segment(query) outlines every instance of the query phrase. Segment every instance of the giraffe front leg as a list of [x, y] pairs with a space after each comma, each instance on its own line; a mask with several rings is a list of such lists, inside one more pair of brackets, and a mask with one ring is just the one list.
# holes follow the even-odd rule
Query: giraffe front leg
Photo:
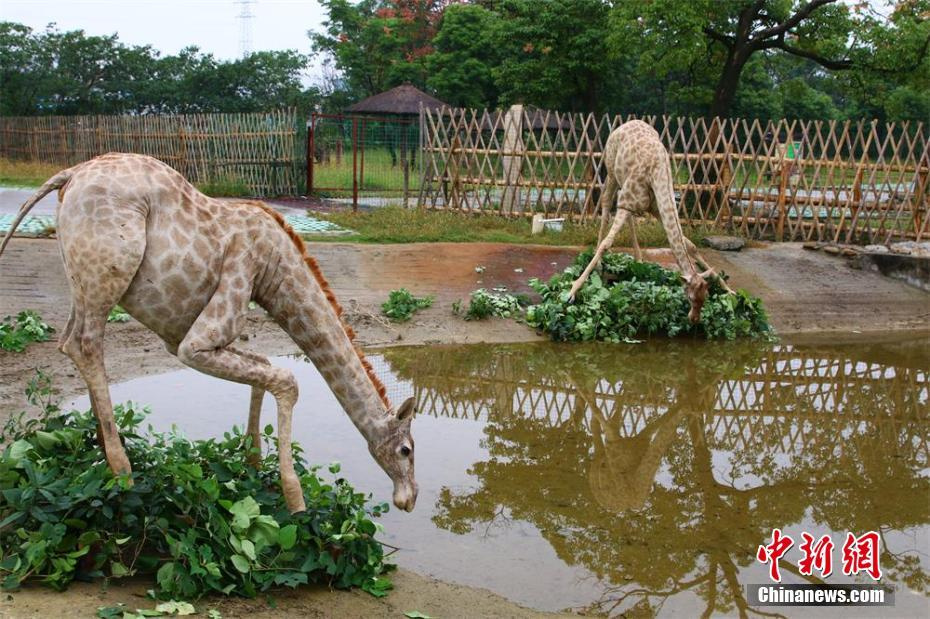
[[298, 394], [297, 383], [292, 373], [272, 365], [265, 359], [233, 349], [228, 346], [239, 334], [251, 291], [238, 285], [237, 272], [233, 269], [228, 273], [224, 272], [213, 296], [205, 306], [178, 347], [177, 357], [188, 366], [209, 375], [249, 385], [255, 389], [270, 392], [276, 400], [278, 421], [279, 462], [282, 490], [288, 508], [292, 513], [306, 510], [302, 489], [295, 471], [291, 446], [291, 418]]
[[569, 302], [573, 302], [576, 294], [587, 280], [593, 270], [597, 267], [603, 255], [612, 244], [617, 233], [622, 227], [630, 214], [626, 209], [618, 208], [614, 222], [605, 238], [600, 243], [594, 255], [581, 275], [577, 278], [573, 284], [569, 294]]
[[260, 417], [262, 405], [265, 393], [265, 389], [257, 386], [252, 386], [251, 390], [250, 405], [247, 429], [247, 434], [251, 439], [251, 445], [250, 452], [247, 457], [247, 462], [251, 465], [256, 468], [260, 465], [261, 457], [261, 446]]
[[[250, 405], [247, 426], [247, 434], [251, 439], [251, 445], [250, 452], [247, 456], [248, 463], [256, 468], [260, 465], [261, 457], [261, 442], [260, 419], [263, 400], [266, 392], [264, 388], [257, 386], [251, 386]], [[227, 345], [227, 350], [261, 364], [270, 366], [271, 364], [267, 357], [247, 351], [241, 350]]]
[[728, 294], [735, 294], [735, 292], [727, 283], [724, 278], [720, 277], [716, 272], [704, 259], [693, 242], [684, 236], [685, 243], [688, 253], [697, 265], [704, 270], [699, 275], [704, 278], [709, 277], [715, 277], [720, 284]]
[[[606, 236], [599, 244], [591, 260], [583, 272], [573, 284], [568, 297], [568, 303], [573, 302], [577, 293], [587, 280], [590, 274], [599, 263], [603, 255], [612, 245], [617, 234], [624, 224], [637, 203], [648, 203], [648, 196], [645, 192], [634, 189], [634, 184], [626, 181], [620, 189], [617, 209], [614, 221]], [[606, 191], [602, 198], [607, 198]]]

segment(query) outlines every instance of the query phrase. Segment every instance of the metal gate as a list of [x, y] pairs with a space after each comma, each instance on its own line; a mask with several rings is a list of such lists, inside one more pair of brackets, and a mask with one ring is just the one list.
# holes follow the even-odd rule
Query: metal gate
[[320, 114], [313, 113], [308, 124], [307, 149], [307, 186], [309, 194], [351, 203], [355, 211], [361, 203], [372, 206], [395, 204], [408, 205], [411, 193], [419, 190], [421, 164], [419, 121], [418, 117]]

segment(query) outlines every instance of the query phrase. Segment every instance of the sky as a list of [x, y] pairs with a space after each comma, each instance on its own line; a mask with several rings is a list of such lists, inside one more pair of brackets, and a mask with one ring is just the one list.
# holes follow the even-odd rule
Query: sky
[[[243, 8], [233, 0], [0, 0], [0, 20], [22, 23], [34, 29], [44, 29], [49, 22], [55, 22], [60, 30], [81, 30], [94, 35], [109, 35], [117, 32], [122, 42], [137, 45], [150, 44], [164, 54], [173, 54], [192, 43], [221, 59], [227, 60], [239, 57], [240, 23], [236, 17]], [[256, 0], [251, 4], [252, 20], [252, 51], [295, 49], [303, 53], [310, 52], [307, 30], [319, 30], [325, 15], [317, 0]]]

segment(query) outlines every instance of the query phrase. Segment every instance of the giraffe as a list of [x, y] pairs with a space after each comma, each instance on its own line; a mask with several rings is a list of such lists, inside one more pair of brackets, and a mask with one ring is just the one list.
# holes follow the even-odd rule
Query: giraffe
[[[635, 216], [650, 213], [659, 219], [665, 230], [671, 249], [685, 281], [685, 291], [690, 303], [689, 320], [693, 323], [700, 321], [700, 314], [707, 295], [708, 285], [704, 278], [716, 274], [701, 257], [693, 243], [683, 235], [674, 196], [669, 155], [652, 125], [639, 120], [632, 120], [615, 129], [609, 136], [604, 149], [604, 161], [607, 171], [607, 183], [600, 197], [601, 222], [598, 246], [593, 257], [581, 275], [576, 279], [570, 291], [569, 299], [573, 301], [578, 291], [599, 263], [602, 256], [612, 244], [616, 235], [629, 218], [634, 226]], [[615, 220], [607, 231], [608, 214], [620, 190]], [[634, 241], [637, 259], [642, 259], [638, 244]], [[729, 293], [733, 292], [720, 277], [720, 282]], [[699, 272], [695, 267], [696, 261], [706, 270]]]
[[276, 399], [281, 487], [290, 512], [304, 511], [305, 501], [293, 464], [291, 445], [291, 416], [299, 391], [292, 372], [273, 366], [267, 358], [232, 346], [244, 326], [250, 300], [265, 309], [315, 365], [368, 445], [371, 454], [393, 482], [393, 503], [400, 509], [412, 511], [418, 490], [414, 474], [414, 444], [409, 427], [416, 408], [411, 397], [395, 411], [368, 361], [353, 343], [353, 332], [341, 319], [341, 309], [314, 259], [308, 256], [302, 241], [277, 212], [259, 201], [221, 201], [204, 196], [171, 167], [149, 156], [111, 152], [55, 174], [23, 205], [0, 248], [1, 255], [17, 225], [39, 199], [58, 188], [57, 235], [72, 298], [71, 314], [59, 340], [59, 349], [71, 358], [87, 384], [97, 422], [98, 438], [113, 474], [128, 474], [132, 471], [115, 424], [103, 357], [103, 335], [109, 310], [117, 303], [164, 341], [167, 350], [188, 366], [207, 374], [252, 386], [247, 431], [254, 449], [259, 448], [259, 415], [265, 391]]

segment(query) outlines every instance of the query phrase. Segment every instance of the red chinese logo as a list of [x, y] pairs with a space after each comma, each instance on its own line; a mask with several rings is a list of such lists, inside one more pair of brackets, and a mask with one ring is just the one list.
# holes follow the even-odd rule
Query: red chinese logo
[[832, 559], [832, 551], [834, 547], [834, 543], [829, 535], [824, 535], [814, 542], [814, 537], [805, 532], [802, 534], [803, 542], [799, 547], [803, 555], [798, 565], [800, 574], [805, 575], [812, 575], [814, 569], [818, 570], [822, 577], [827, 577], [833, 572]]
[[776, 528], [772, 534], [772, 543], [766, 546], [759, 545], [757, 552], [757, 559], [763, 563], [770, 563], [770, 578], [777, 583], [781, 581], [778, 561], [791, 547], [794, 543], [793, 539], [787, 535], [782, 535], [780, 529]]
[[[853, 576], [863, 572], [867, 574], [874, 580], [879, 581], [882, 574], [879, 563], [879, 537], [877, 532], [870, 531], [858, 537], [852, 533], [847, 533], [842, 549], [842, 570], [844, 575]], [[833, 573], [833, 554], [834, 544], [829, 533], [817, 538], [803, 531], [799, 549], [802, 555], [798, 565], [800, 575], [813, 576], [815, 569], [824, 579]], [[772, 581], [781, 582], [779, 561], [795, 543], [792, 537], [783, 533], [777, 528], [772, 531], [772, 540], [770, 544], [758, 546], [756, 557], [759, 562], [769, 564], [769, 574]]]
[[879, 563], [879, 538], [877, 532], [871, 531], [857, 538], [853, 533], [848, 533], [842, 549], [843, 557], [843, 573], [847, 575], [855, 575], [861, 572], [867, 573], [872, 579], [878, 581], [881, 577], [881, 571]]

